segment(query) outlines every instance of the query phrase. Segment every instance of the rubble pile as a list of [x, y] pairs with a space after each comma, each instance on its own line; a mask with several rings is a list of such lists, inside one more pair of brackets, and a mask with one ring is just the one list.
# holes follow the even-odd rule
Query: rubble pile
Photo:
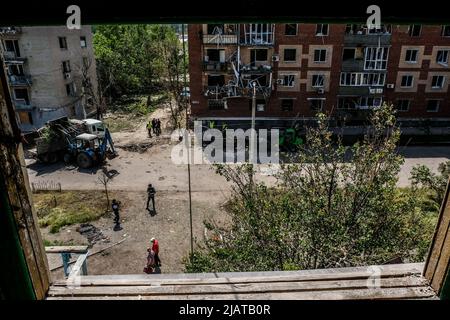
[[87, 223], [83, 223], [75, 230], [88, 239], [89, 245], [91, 247], [96, 243], [101, 241], [102, 242], [106, 243], [110, 242], [110, 239], [104, 235], [103, 234], [100, 229], [97, 228], [91, 224]]

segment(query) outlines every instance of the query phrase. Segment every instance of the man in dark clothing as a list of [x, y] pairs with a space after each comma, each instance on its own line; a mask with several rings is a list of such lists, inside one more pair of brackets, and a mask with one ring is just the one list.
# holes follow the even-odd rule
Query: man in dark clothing
[[161, 123], [160, 119], [157, 119], [156, 122], [157, 131], [156, 133], [158, 137], [161, 133]]
[[119, 210], [120, 202], [117, 202], [114, 198], [112, 201], [112, 208], [114, 215], [114, 221], [115, 225], [113, 229], [114, 231], [118, 231], [123, 229], [122, 228], [120, 225], [120, 219]]
[[158, 133], [157, 132], [157, 121], [154, 117], [152, 120], [152, 129], [154, 134]]
[[[156, 214], [155, 205], [155, 201], [154, 197], [156, 192], [155, 188], [151, 185], [153, 184], [149, 184], [147, 190], [148, 196], [147, 205], [146, 207], [149, 212], [153, 215]], [[152, 209], [151, 211], [149, 207], [150, 199], [152, 202]]]

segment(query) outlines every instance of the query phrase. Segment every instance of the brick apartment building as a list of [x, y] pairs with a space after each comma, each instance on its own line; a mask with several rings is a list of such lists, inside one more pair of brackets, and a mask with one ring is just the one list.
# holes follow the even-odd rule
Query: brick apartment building
[[[78, 30], [70, 30], [65, 26], [46, 26], [44, 27], [0, 27], [0, 54], [2, 55], [11, 93], [18, 122], [23, 132], [27, 133], [32, 132], [44, 126], [45, 122], [65, 116], [82, 119], [93, 109], [92, 97], [87, 92], [97, 93], [97, 84], [96, 67], [93, 49], [91, 26], [84, 26]], [[93, 90], [84, 90], [89, 86]]]
[[198, 24], [189, 26], [188, 33], [189, 39], [191, 110], [193, 120], [213, 121], [217, 124], [225, 122], [230, 126], [246, 126], [250, 124], [252, 95], [255, 89], [257, 100], [256, 115], [257, 125], [266, 127], [289, 126], [296, 120], [312, 120], [318, 109], [331, 114], [335, 120], [344, 120], [349, 124], [357, 124], [364, 120], [369, 110], [387, 101], [397, 107], [399, 120], [413, 127], [423, 125], [424, 119], [435, 126], [450, 127], [450, 101], [449, 96], [450, 66], [450, 26], [434, 25], [385, 25], [377, 30], [368, 30], [364, 25], [326, 24]]

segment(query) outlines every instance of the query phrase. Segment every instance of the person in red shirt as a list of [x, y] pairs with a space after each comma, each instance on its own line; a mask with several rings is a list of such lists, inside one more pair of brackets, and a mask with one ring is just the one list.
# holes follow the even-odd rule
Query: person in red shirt
[[155, 257], [155, 264], [159, 266], [161, 266], [161, 261], [159, 257], [159, 243], [157, 239], [153, 238], [149, 241], [152, 243], [152, 251], [154, 251]]

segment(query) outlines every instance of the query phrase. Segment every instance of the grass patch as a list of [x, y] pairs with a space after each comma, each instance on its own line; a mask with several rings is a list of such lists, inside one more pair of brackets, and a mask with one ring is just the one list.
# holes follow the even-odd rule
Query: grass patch
[[43, 192], [33, 194], [33, 198], [37, 212], [40, 227], [49, 227], [50, 233], [57, 233], [62, 227], [80, 223], [84, 223], [97, 220], [106, 213], [106, 199], [102, 191], [65, 191], [61, 192]]

